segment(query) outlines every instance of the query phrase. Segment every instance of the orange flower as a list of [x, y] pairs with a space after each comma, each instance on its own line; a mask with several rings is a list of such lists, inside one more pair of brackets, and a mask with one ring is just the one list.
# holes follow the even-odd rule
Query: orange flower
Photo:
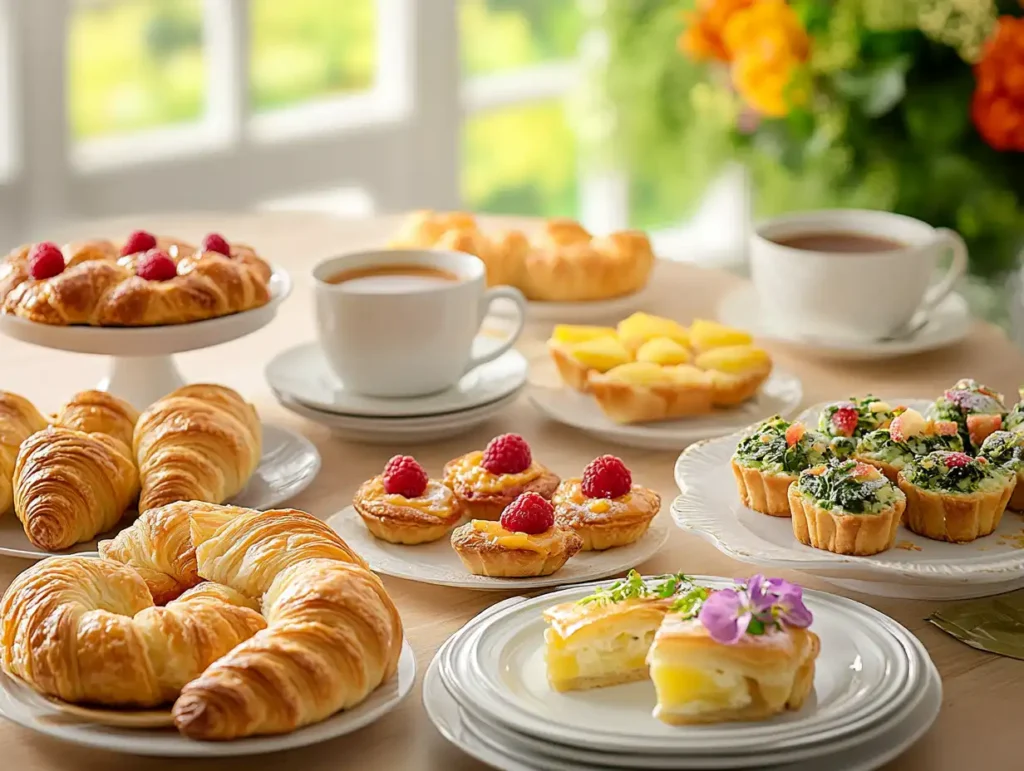
[[684, 14], [684, 18], [689, 24], [679, 39], [679, 48], [695, 60], [717, 59], [725, 62], [730, 58], [723, 39], [725, 28], [733, 14], [752, 5], [757, 0], [699, 0], [696, 11]]
[[975, 69], [977, 84], [972, 105], [972, 118], [979, 132], [988, 144], [998, 151], [1024, 151], [1024, 19], [1005, 16], [1000, 19], [993, 35], [986, 44], [982, 57]]

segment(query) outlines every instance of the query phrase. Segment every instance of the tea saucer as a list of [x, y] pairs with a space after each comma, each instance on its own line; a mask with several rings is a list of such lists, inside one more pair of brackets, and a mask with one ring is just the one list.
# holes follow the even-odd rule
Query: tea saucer
[[810, 330], [805, 336], [773, 328], [761, 311], [758, 295], [753, 285], [746, 283], [728, 292], [720, 301], [717, 310], [717, 317], [723, 324], [749, 330], [756, 336], [798, 346], [817, 355], [853, 361], [877, 360], [934, 350], [951, 345], [965, 338], [970, 331], [971, 317], [967, 302], [960, 294], [953, 292], [943, 300], [917, 330], [906, 336], [880, 340], [849, 340], [820, 338]]
[[[316, 410], [342, 415], [381, 418], [428, 416], [464, 411], [502, 399], [521, 388], [527, 380], [528, 365], [526, 359], [514, 349], [467, 373], [457, 385], [439, 393], [413, 398], [377, 398], [354, 393], [347, 390], [331, 371], [317, 343], [311, 342], [287, 349], [273, 358], [265, 368], [265, 376], [273, 391], [283, 397]], [[474, 353], [480, 353], [501, 342], [490, 335], [482, 334], [474, 341]]]

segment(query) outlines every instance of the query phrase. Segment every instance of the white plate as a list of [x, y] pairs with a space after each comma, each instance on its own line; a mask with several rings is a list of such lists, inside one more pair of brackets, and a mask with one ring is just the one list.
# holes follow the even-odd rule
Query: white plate
[[604, 551], [582, 551], [568, 560], [562, 568], [549, 576], [521, 578], [495, 578], [470, 574], [453, 549], [448, 536], [432, 543], [409, 546], [390, 543], [374, 538], [365, 527], [352, 506], [326, 518], [327, 523], [378, 573], [423, 583], [480, 590], [518, 591], [563, 585], [621, 574], [649, 559], [663, 546], [668, 537], [668, 527], [665, 515], [660, 513], [653, 521], [647, 533], [633, 544]]
[[678, 526], [703, 537], [725, 554], [740, 561], [766, 567], [809, 571], [828, 580], [845, 579], [856, 581], [856, 589], [869, 593], [917, 598], [933, 597], [947, 599], [1000, 593], [1017, 584], [1024, 585], [1024, 552], [1009, 540], [1001, 541], [1000, 536], [1018, 536], [1024, 523], [1020, 515], [1008, 510], [995, 534], [961, 545], [928, 539], [901, 528], [897, 538], [898, 544], [912, 544], [914, 548], [894, 548], [877, 555], [864, 557], [841, 555], [803, 545], [793, 536], [791, 519], [761, 515], [741, 505], [729, 461], [742, 434], [738, 433], [691, 446], [683, 452], [676, 463], [675, 478], [683, 494], [676, 499], [670, 510]]
[[[230, 503], [248, 508], [267, 509], [277, 506], [300, 493], [310, 485], [320, 469], [321, 459], [316, 447], [305, 437], [286, 429], [264, 424], [262, 454], [259, 466], [247, 485]], [[0, 518], [0, 555], [37, 560], [57, 554], [95, 553], [99, 541], [112, 537], [132, 523], [134, 516], [126, 516], [111, 530], [61, 552], [46, 552], [29, 543], [19, 520], [12, 511]]]
[[961, 295], [954, 293], [947, 296], [934, 311], [923, 327], [910, 337], [882, 341], [827, 340], [811, 336], [797, 337], [790, 333], [774, 329], [762, 315], [756, 291], [751, 283], [745, 283], [726, 294], [719, 303], [716, 316], [723, 324], [749, 330], [757, 336], [799, 346], [817, 355], [853, 361], [878, 360], [932, 350], [948, 346], [965, 338], [970, 330], [971, 318], [967, 302]]
[[[492, 725], [479, 722], [463, 711], [444, 685], [440, 664], [460, 636], [471, 632], [474, 624], [510, 606], [522, 602], [524, 598], [511, 598], [484, 611], [443, 645], [429, 666], [423, 681], [423, 703], [428, 715], [442, 736], [476, 759], [504, 771], [602, 771], [610, 766], [622, 767], [688, 769], [729, 768], [733, 758], [727, 755], [697, 757], [641, 755], [634, 753], [622, 756], [594, 753], [581, 754], [582, 750], [552, 743], [543, 744], [546, 752], [537, 752], [535, 744], [522, 742], [523, 736], [516, 734], [520, 741], [506, 741], [511, 732], [494, 732]], [[896, 715], [888, 725], [883, 724], [860, 734], [861, 742], [852, 747], [837, 747], [828, 754], [803, 762], [768, 765], [768, 759], [761, 767], [768, 771], [873, 771], [899, 755], [917, 741], [930, 727], [940, 712], [942, 697], [941, 680], [920, 643], [914, 640], [914, 644], [927, 672], [927, 680], [912, 704]]]
[[[376, 417], [406, 417], [435, 415], [465, 410], [490, 403], [509, 395], [523, 386], [527, 379], [528, 365], [524, 357], [513, 349], [498, 358], [467, 373], [455, 387], [436, 394], [406, 399], [375, 398], [348, 392], [330, 370], [317, 343], [312, 342], [290, 348], [278, 354], [265, 367], [265, 377], [275, 392], [314, 409], [351, 416]], [[489, 334], [476, 337], [474, 352], [478, 354], [501, 343]]]
[[[753, 764], [760, 764], [761, 752], [787, 750], [852, 736], [893, 714], [921, 686], [923, 674], [908, 632], [883, 615], [854, 601], [808, 590], [804, 598], [815, 616], [814, 630], [821, 639], [823, 652], [817, 663], [813, 698], [801, 710], [756, 723], [736, 723], [683, 727], [667, 725], [651, 716], [657, 698], [651, 681], [581, 692], [557, 693], [550, 688], [545, 674], [543, 609], [557, 603], [578, 600], [593, 591], [593, 586], [573, 588], [520, 603], [493, 616], [451, 648], [451, 670], [441, 663], [447, 685], [470, 712], [536, 738], [594, 750], [689, 755], [718, 754], [724, 746], [737, 755], [748, 753]], [[732, 581], [699, 577], [699, 581], [713, 585], [730, 585]]]
[[67, 351], [124, 357], [165, 355], [217, 345], [254, 332], [269, 323], [275, 317], [278, 307], [291, 292], [292, 286], [289, 274], [275, 266], [269, 284], [271, 298], [266, 305], [251, 310], [207, 320], [180, 324], [146, 327], [55, 326], [30, 321], [16, 316], [0, 314], [0, 332], [15, 339], [41, 346]]
[[630, 425], [617, 424], [604, 415], [592, 397], [566, 387], [550, 387], [532, 382], [528, 392], [529, 401], [548, 418], [583, 431], [605, 441], [627, 446], [659, 450], [678, 450], [692, 442], [733, 432], [775, 414], [787, 415], [798, 407], [803, 397], [801, 382], [795, 375], [776, 369], [755, 397], [736, 408], [719, 410], [712, 414], [686, 419]]
[[0, 715], [26, 728], [60, 740], [93, 748], [138, 755], [168, 757], [224, 757], [262, 754], [312, 745], [353, 732], [377, 720], [395, 708], [410, 691], [415, 679], [415, 658], [408, 641], [404, 641], [397, 673], [355, 708], [337, 714], [319, 723], [282, 735], [213, 742], [191, 740], [172, 729], [131, 729], [110, 727], [72, 718], [60, 712], [43, 697], [30, 688], [0, 673]]
[[[527, 301], [527, 320], [532, 322], [573, 323], [590, 323], [600, 321], [617, 321], [643, 307], [646, 297], [646, 288], [635, 293], [607, 300], [574, 302], [553, 302]], [[497, 300], [492, 307], [491, 313], [498, 318], [515, 318], [516, 310], [513, 304]]]

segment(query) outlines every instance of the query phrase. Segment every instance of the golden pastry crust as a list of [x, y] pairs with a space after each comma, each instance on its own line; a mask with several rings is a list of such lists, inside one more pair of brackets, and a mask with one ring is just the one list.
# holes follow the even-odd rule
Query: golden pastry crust
[[733, 459], [731, 466], [737, 485], [739, 496], [744, 506], [760, 513], [777, 517], [787, 517], [791, 516], [788, 494], [789, 488], [797, 479], [796, 475], [776, 474], [767, 474], [760, 470], [743, 466]]
[[378, 475], [362, 484], [355, 495], [353, 505], [369, 531], [375, 537], [391, 543], [412, 545], [436, 541], [445, 536], [463, 517], [463, 504], [448, 487], [434, 480], [430, 480], [422, 496], [410, 499], [400, 495], [388, 494], [384, 488], [382, 477]]
[[562, 380], [565, 384], [582, 393], [590, 392], [589, 376], [593, 369], [572, 356], [559, 344], [549, 341], [548, 350]]
[[88, 433], [103, 433], [118, 439], [129, 451], [132, 445], [135, 425], [139, 417], [139, 412], [127, 402], [108, 393], [94, 390], [88, 390], [76, 394], [68, 403], [64, 405], [54, 419], [54, 425]]
[[497, 520], [508, 505], [523, 493], [534, 492], [549, 500], [559, 485], [561, 478], [536, 461], [522, 474], [493, 475], [480, 465], [483, 455], [481, 451], [474, 451], [454, 459], [445, 464], [443, 471], [443, 481], [461, 502], [464, 514], [473, 519]]
[[711, 376], [712, 386], [712, 404], [716, 407], [733, 407], [747, 401], [757, 394], [760, 388], [770, 375], [772, 371], [772, 363], [768, 361], [760, 366], [740, 373], [729, 373], [718, 370], [708, 370]]
[[527, 549], [513, 549], [507, 548], [473, 526], [471, 521], [453, 531], [451, 539], [452, 546], [469, 572], [478, 575], [492, 577], [534, 577], [550, 575], [558, 570], [582, 548], [582, 538], [571, 530], [555, 527], [536, 537], [551, 540], [550, 550], [538, 551]]
[[627, 545], [635, 542], [645, 534], [654, 518], [660, 512], [661, 498], [656, 492], [639, 485], [634, 485], [628, 494], [612, 499], [589, 499], [582, 493], [580, 477], [563, 480], [552, 497], [556, 525], [573, 530], [583, 539], [582, 551], [601, 550]]
[[588, 377], [588, 387], [598, 405], [607, 417], [618, 423], [628, 424], [668, 420], [706, 414], [712, 412], [714, 392], [710, 380], [706, 382], [668, 382], [643, 385], [618, 381], [592, 371]]
[[0, 390], [0, 516], [11, 510], [14, 500], [13, 481], [16, 463], [22, 443], [32, 435], [46, 428], [49, 422], [27, 399], [16, 394]]
[[794, 535], [800, 542], [813, 547], [839, 554], [867, 556], [883, 552], [891, 548], [895, 542], [907, 501], [902, 497], [891, 506], [876, 514], [850, 514], [822, 509], [809, 497], [801, 493], [795, 485], [791, 485], [788, 494]]
[[1016, 477], [1017, 482], [1014, 488], [1007, 506], [1009, 508], [1016, 511], [1024, 511], [1024, 472], [1018, 471]]
[[969, 542], [990, 534], [997, 528], [1016, 486], [1016, 477], [1011, 477], [1008, 483], [998, 490], [965, 494], [950, 494], [925, 490], [909, 482], [901, 472], [898, 478], [898, 486], [904, 493], [907, 500], [905, 524], [913, 532], [932, 539], [958, 543]]

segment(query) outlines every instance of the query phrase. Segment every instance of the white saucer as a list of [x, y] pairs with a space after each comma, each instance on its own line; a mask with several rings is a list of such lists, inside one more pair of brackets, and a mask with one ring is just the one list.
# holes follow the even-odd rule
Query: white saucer
[[302, 417], [328, 428], [339, 438], [351, 441], [371, 444], [422, 443], [438, 441], [463, 434], [494, 417], [518, 399], [524, 389], [521, 387], [507, 396], [485, 405], [462, 411], [432, 416], [404, 418], [399, 417], [369, 418], [341, 415], [314, 409], [298, 402], [274, 390], [274, 395], [284, 408]]
[[533, 405], [550, 419], [581, 430], [602, 440], [627, 446], [658, 450], [677, 450], [693, 442], [730, 433], [775, 414], [787, 415], [798, 407], [803, 397], [802, 387], [799, 379], [790, 373], [776, 369], [755, 397], [736, 408], [719, 410], [709, 415], [677, 420], [631, 425], [617, 424], [604, 415], [592, 397], [563, 386], [550, 386], [537, 382], [531, 383], [527, 396]]
[[[306, 438], [290, 430], [264, 424], [262, 454], [259, 466], [247, 485], [230, 503], [248, 508], [261, 509], [273, 508], [296, 496], [310, 485], [320, 469], [321, 459], [316, 447]], [[26, 537], [21, 523], [13, 511], [0, 517], [0, 555], [39, 560], [49, 556], [96, 552], [98, 541], [113, 537], [133, 522], [134, 514], [125, 515], [112, 530], [60, 552], [46, 552], [31, 544]]]
[[[591, 323], [601, 321], [616, 321], [643, 307], [646, 294], [646, 288], [635, 293], [605, 300], [573, 302], [553, 302], [527, 301], [527, 320], [532, 322], [573, 323]], [[491, 314], [500, 318], [515, 318], [517, 308], [511, 303], [499, 300], [493, 303]]]
[[4, 674], [0, 674], [0, 715], [26, 728], [59, 740], [94, 748], [137, 755], [165, 757], [225, 757], [264, 754], [316, 744], [353, 732], [379, 719], [392, 710], [408, 695], [415, 680], [415, 657], [407, 639], [403, 644], [397, 674], [377, 689], [363, 702], [350, 710], [340, 712], [321, 722], [283, 735], [247, 738], [230, 741], [199, 741], [190, 739], [171, 729], [144, 729], [111, 727], [75, 718], [60, 711], [45, 698], [27, 686], [16, 682]]
[[[525, 358], [515, 350], [510, 350], [498, 358], [467, 373], [455, 387], [436, 394], [406, 399], [375, 398], [348, 392], [330, 370], [317, 342], [311, 342], [287, 349], [273, 358], [265, 367], [265, 377], [274, 391], [284, 397], [320, 411], [351, 416], [374, 417], [406, 417], [435, 415], [460, 411], [491, 403], [507, 396], [522, 387], [527, 378], [528, 366]], [[483, 334], [476, 337], [473, 353], [480, 354], [502, 342], [492, 336]]]
[[668, 518], [664, 512], [654, 519], [647, 533], [633, 544], [604, 551], [582, 551], [573, 557], [559, 570], [550, 576], [519, 578], [495, 578], [470, 574], [453, 549], [448, 536], [435, 542], [410, 546], [389, 543], [375, 538], [368, 531], [353, 507], [349, 506], [324, 520], [378, 573], [428, 584], [482, 590], [518, 591], [571, 584], [621, 574], [650, 558], [663, 546], [668, 537]]
[[762, 315], [757, 294], [752, 284], [746, 283], [728, 292], [721, 300], [717, 309], [717, 317], [722, 323], [751, 331], [755, 336], [799, 346], [818, 355], [853, 361], [877, 360], [923, 352], [948, 346], [965, 338], [970, 331], [971, 317], [966, 300], [958, 293], [952, 293], [942, 301], [922, 328], [908, 337], [890, 340], [870, 341], [842, 340], [827, 340], [813, 336], [813, 330], [806, 336], [798, 336], [788, 332], [774, 329]]

